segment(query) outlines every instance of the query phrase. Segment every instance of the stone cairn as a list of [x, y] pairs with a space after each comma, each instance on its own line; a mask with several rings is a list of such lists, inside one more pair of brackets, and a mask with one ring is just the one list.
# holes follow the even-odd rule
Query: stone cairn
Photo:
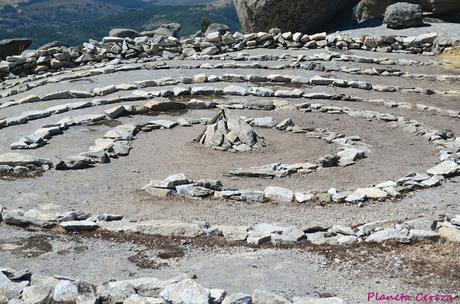
[[207, 126], [193, 141], [214, 149], [219, 150], [235, 152], [246, 152], [255, 149], [259, 149], [265, 146], [265, 139], [257, 134], [253, 128], [244, 120], [240, 117], [236, 118], [228, 119], [224, 110], [223, 110], [210, 120]]

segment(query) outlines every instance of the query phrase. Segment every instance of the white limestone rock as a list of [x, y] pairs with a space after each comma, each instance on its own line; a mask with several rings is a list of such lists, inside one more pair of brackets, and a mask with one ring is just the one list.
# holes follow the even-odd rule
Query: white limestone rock
[[427, 173], [433, 175], [437, 175], [450, 176], [454, 175], [459, 171], [460, 167], [457, 163], [451, 160], [447, 160], [427, 170]]
[[160, 293], [159, 295], [163, 298], [169, 303], [176, 304], [209, 304], [210, 298], [210, 294], [209, 290], [204, 288], [191, 279], [186, 279], [179, 282], [170, 284], [165, 287]]
[[276, 202], [285, 203], [289, 203], [293, 200], [294, 196], [293, 192], [290, 190], [285, 188], [279, 187], [270, 186], [266, 188], [265, 187], [264, 193], [266, 198], [272, 201]]

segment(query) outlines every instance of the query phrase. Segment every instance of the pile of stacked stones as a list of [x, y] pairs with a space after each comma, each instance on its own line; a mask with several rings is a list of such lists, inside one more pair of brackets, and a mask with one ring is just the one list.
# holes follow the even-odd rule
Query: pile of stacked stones
[[265, 139], [257, 134], [253, 128], [243, 119], [239, 117], [227, 119], [226, 111], [221, 111], [212, 119], [208, 123], [206, 129], [195, 138], [194, 141], [217, 150], [237, 152], [245, 152], [250, 151], [253, 149], [259, 149], [265, 146]]
[[311, 35], [300, 33], [282, 32], [278, 29], [272, 29], [268, 32], [263, 32], [243, 34], [238, 32], [232, 33], [228, 31], [228, 27], [220, 27], [210, 26], [217, 30], [213, 32], [199, 33], [194, 35], [180, 38], [154, 33], [141, 33], [122, 31], [111, 32], [115, 37], [108, 36], [101, 41], [91, 40], [80, 46], [51, 46], [34, 51], [25, 52], [20, 55], [8, 56], [5, 61], [0, 62], [0, 77], [4, 78], [44, 73], [88, 63], [124, 59], [133, 59], [137, 60], [157, 58], [176, 59], [192, 58], [198, 55], [213, 55], [233, 51], [256, 48], [309, 49], [329, 47], [343, 49], [360, 49], [383, 52], [396, 52], [433, 54], [433, 52], [440, 52], [452, 46], [458, 45], [459, 41], [439, 39], [437, 33], [429, 33], [414, 37], [386, 36], [376, 37], [372, 36], [350, 37], [343, 34], [334, 34], [328, 35], [324, 32]]

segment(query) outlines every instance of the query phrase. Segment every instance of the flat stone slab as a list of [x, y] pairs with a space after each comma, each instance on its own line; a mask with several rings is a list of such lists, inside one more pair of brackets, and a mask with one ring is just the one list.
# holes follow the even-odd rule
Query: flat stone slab
[[429, 174], [436, 175], [441, 175], [448, 176], [456, 174], [460, 169], [459, 165], [453, 161], [447, 160], [427, 170], [428, 175]]
[[95, 222], [84, 220], [80, 221], [69, 221], [63, 222], [60, 224], [65, 230], [72, 231], [90, 231], [94, 230], [98, 228], [98, 224], [95, 223]]
[[34, 166], [50, 165], [52, 164], [50, 160], [29, 155], [16, 153], [6, 153], [4, 154], [0, 154], [0, 165], [15, 166], [19, 166], [36, 165]]

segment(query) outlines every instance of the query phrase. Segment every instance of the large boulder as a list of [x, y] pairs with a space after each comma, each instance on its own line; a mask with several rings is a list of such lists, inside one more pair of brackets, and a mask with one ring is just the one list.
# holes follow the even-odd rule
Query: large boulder
[[136, 31], [131, 29], [121, 28], [114, 28], [116, 29], [112, 29], [109, 33], [109, 36], [112, 37], [125, 38], [129, 38], [133, 39], [140, 36], [140, 34]]
[[233, 0], [244, 32], [251, 32], [267, 31], [273, 28], [279, 28], [283, 31], [301, 32], [308, 33], [319, 31], [329, 24], [339, 16], [343, 16], [348, 11], [351, 13], [352, 8], [357, 4], [358, 0], [261, 0]]
[[54, 41], [47, 43], [43, 45], [36, 49], [39, 50], [49, 50], [47, 49], [58, 47], [56, 48], [65, 47], [70, 47], [70, 45], [64, 42], [60, 41]]
[[30, 39], [24, 38], [15, 38], [13, 39], [9, 39], [1, 40], [0, 43], [0, 59], [5, 59], [7, 56], [18, 55], [20, 54], [30, 46], [32, 42]]
[[423, 13], [422, 8], [420, 5], [403, 2], [398, 2], [387, 7], [385, 14], [384, 22], [388, 28], [397, 29], [413, 27], [422, 26], [423, 24]]
[[[398, 2], [398, 0], [361, 0], [358, 5], [356, 11], [356, 17], [359, 22], [365, 21], [374, 18], [379, 17], [383, 17], [385, 13], [387, 7]], [[408, 0], [404, 2], [422, 5], [421, 6], [424, 11], [432, 11], [432, 5], [430, 0]]]
[[230, 31], [230, 29], [227, 25], [223, 24], [215, 23], [213, 23], [208, 26], [206, 31], [204, 34], [205, 36], [209, 34], [214, 32], [218, 32], [223, 35], [224, 34], [228, 31]]
[[177, 33], [181, 30], [182, 26], [178, 23], [170, 23], [168, 24], [162, 24], [156, 29], [151, 31], [147, 31], [141, 32], [141, 35], [144, 36], [154, 37], [156, 35], [167, 37], [171, 36], [176, 37]]

